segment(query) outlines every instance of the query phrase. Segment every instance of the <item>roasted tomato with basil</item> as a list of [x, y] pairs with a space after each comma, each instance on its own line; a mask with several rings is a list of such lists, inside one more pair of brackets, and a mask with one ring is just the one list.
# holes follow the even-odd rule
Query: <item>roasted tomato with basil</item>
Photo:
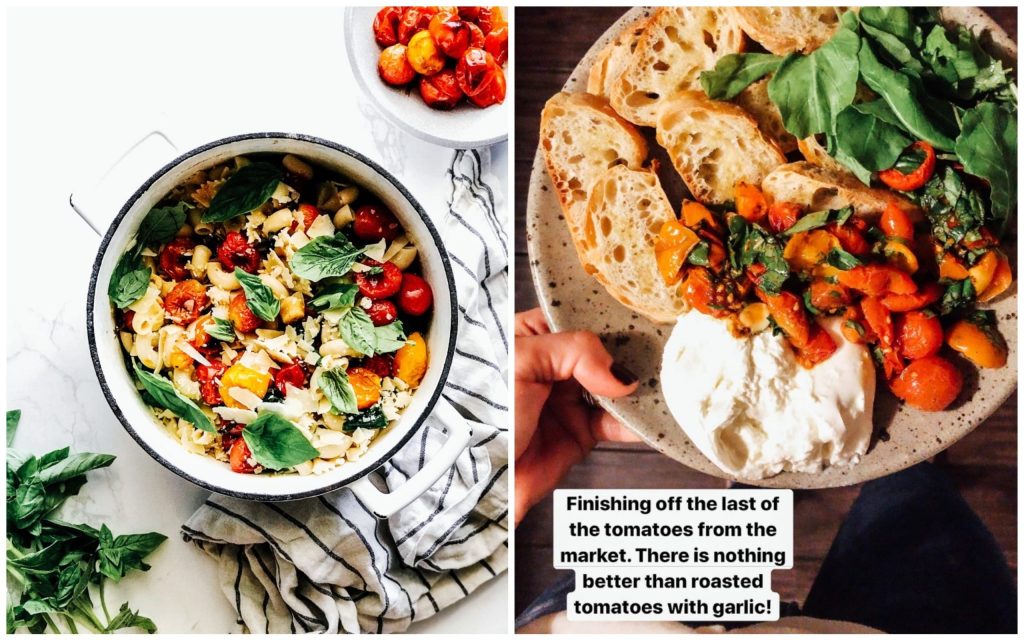
[[244, 292], [238, 292], [230, 299], [228, 313], [229, 319], [236, 330], [242, 333], [247, 333], [253, 331], [261, 326], [262, 322], [259, 317], [255, 315], [249, 307]]
[[228, 233], [225, 239], [217, 249], [217, 256], [222, 265], [231, 271], [238, 268], [249, 273], [255, 273], [260, 263], [260, 257], [255, 247], [246, 240], [237, 230]]
[[371, 269], [357, 273], [355, 277], [357, 285], [361, 294], [373, 300], [378, 300], [388, 298], [398, 293], [401, 287], [403, 276], [402, 271], [390, 261], [382, 263], [371, 259], [366, 259], [362, 263]]
[[197, 320], [202, 311], [209, 304], [205, 286], [197, 280], [191, 279], [177, 283], [164, 299], [164, 310], [168, 317], [176, 324], [186, 326]]
[[433, 108], [441, 110], [451, 110], [462, 100], [464, 94], [457, 82], [454, 69], [446, 69], [434, 75], [422, 77], [419, 84], [419, 91], [422, 98], [427, 105]]
[[159, 253], [158, 262], [160, 272], [171, 279], [177, 281], [185, 280], [189, 273], [187, 266], [190, 257], [196, 245], [194, 241], [189, 238], [176, 238], [167, 244]]
[[456, 78], [460, 87], [470, 101], [479, 107], [486, 107], [504, 102], [506, 88], [504, 72], [497, 63], [492, 55], [483, 49], [471, 48], [466, 51], [456, 66]]

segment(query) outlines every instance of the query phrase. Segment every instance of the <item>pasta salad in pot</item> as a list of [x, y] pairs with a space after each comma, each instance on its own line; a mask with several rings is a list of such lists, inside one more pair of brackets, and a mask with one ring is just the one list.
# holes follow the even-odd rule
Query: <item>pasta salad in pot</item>
[[294, 155], [256, 154], [237, 157], [196, 173], [171, 190], [142, 220], [136, 239], [116, 264], [108, 289], [126, 362], [146, 403], [167, 432], [191, 452], [214, 457], [238, 473], [287, 472], [318, 475], [362, 456], [378, 433], [397, 418], [410, 401], [427, 368], [428, 352], [424, 337], [433, 305], [431, 288], [421, 275], [416, 246], [390, 210], [350, 181]]

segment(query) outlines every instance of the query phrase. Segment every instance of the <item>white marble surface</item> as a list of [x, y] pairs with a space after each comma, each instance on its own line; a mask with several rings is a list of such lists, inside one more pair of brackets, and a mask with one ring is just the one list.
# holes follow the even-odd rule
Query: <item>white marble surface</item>
[[[452, 152], [417, 140], [394, 127], [360, 98], [344, 55], [342, 9], [225, 8], [217, 9], [64, 9], [13, 9], [8, 13], [7, 346], [7, 406], [25, 412], [15, 446], [39, 452], [71, 444], [72, 449], [114, 453], [118, 458], [112, 468], [93, 473], [83, 494], [68, 505], [67, 519], [109, 524], [116, 533], [157, 530], [171, 537], [152, 557], [153, 569], [123, 582], [116, 589], [156, 622], [162, 632], [227, 632], [235, 629], [231, 608], [218, 588], [213, 561], [179, 538], [178, 527], [205, 498], [205, 493], [157, 464], [124, 432], [103, 399], [88, 354], [85, 326], [85, 291], [99, 239], [68, 205], [69, 192], [77, 191], [104, 225], [139, 182], [173, 154], [169, 149], [129, 158], [111, 178], [102, 175], [140, 135], [155, 128], [166, 128], [181, 151], [222, 136], [258, 130], [294, 131], [318, 135], [349, 145], [381, 163], [405, 183], [430, 213], [443, 212], [446, 194], [444, 172]], [[508, 610], [507, 573], [440, 615], [413, 626], [412, 631], [443, 633], [506, 631]], [[495, 172], [507, 194], [507, 144], [494, 148]]]

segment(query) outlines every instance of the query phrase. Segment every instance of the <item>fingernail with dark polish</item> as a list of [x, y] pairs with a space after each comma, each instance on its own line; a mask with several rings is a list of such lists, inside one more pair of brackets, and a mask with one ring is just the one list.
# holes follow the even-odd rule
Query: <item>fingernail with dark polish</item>
[[637, 381], [638, 377], [630, 369], [616, 362], [611, 365], [610, 370], [614, 377], [624, 385], [630, 385]]

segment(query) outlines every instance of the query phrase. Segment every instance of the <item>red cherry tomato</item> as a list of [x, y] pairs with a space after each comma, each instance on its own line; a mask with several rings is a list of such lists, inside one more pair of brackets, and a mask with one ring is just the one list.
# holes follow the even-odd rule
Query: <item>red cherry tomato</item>
[[432, 306], [432, 291], [430, 286], [421, 276], [409, 273], [404, 275], [398, 298], [399, 305], [403, 313], [414, 316], [420, 316], [427, 312]]
[[237, 231], [231, 231], [226, 237], [224, 241], [217, 249], [217, 255], [220, 262], [230, 271], [238, 268], [249, 273], [255, 273], [260, 263], [259, 255], [255, 247], [246, 241], [245, 237]]
[[[395, 306], [391, 301], [385, 300], [374, 300], [367, 312], [374, 326], [381, 326], [389, 324], [393, 322], [397, 319], [397, 310]], [[404, 282], [408, 276], [403, 276], [403, 290], [404, 288]]]
[[480, 7], [475, 20], [485, 35], [489, 34], [496, 29], [507, 24], [502, 11], [500, 7], [494, 6], [489, 7]]
[[922, 141], [911, 144], [910, 149], [915, 149], [924, 153], [924, 160], [911, 172], [906, 174], [894, 167], [880, 172], [878, 176], [880, 180], [892, 189], [903, 191], [910, 191], [915, 190], [925, 185], [931, 177], [934, 171], [936, 162], [936, 155], [934, 149], [929, 143]]
[[779, 234], [785, 231], [794, 225], [803, 213], [803, 207], [798, 204], [790, 202], [776, 202], [769, 205], [768, 216], [768, 226], [774, 233]]
[[374, 243], [378, 242], [383, 238], [389, 242], [395, 239], [402, 231], [401, 226], [391, 212], [382, 205], [364, 205], [357, 210], [354, 216], [353, 231], [357, 238], [366, 242]]
[[381, 263], [371, 259], [367, 259], [362, 262], [368, 266], [381, 268], [381, 272], [374, 274], [363, 272], [356, 274], [356, 280], [360, 293], [373, 300], [378, 300], [394, 296], [401, 288], [403, 277], [402, 271], [390, 261]]
[[242, 438], [238, 438], [231, 447], [229, 453], [230, 468], [234, 472], [247, 474], [254, 473], [256, 467], [250, 461], [252, 455], [246, 443]]
[[175, 323], [184, 327], [197, 320], [202, 310], [208, 303], [208, 298], [205, 286], [194, 278], [177, 283], [164, 299], [164, 308], [167, 316]]
[[[304, 231], [308, 231], [310, 227], [320, 214], [320, 210], [315, 206], [311, 204], [300, 204], [298, 209], [302, 216]], [[298, 221], [293, 221], [288, 233], [294, 233], [298, 226]]]
[[220, 383], [220, 379], [227, 366], [221, 360], [210, 360], [210, 365], [197, 365], [196, 372], [197, 379], [200, 385], [200, 391], [203, 401], [210, 406], [217, 406], [224, 403], [219, 391]]
[[441, 110], [449, 110], [453, 108], [460, 102], [464, 95], [456, 79], [455, 70], [448, 68], [432, 76], [425, 76], [420, 79], [419, 88], [420, 94], [425, 103], [430, 107]]
[[943, 331], [940, 321], [932, 311], [908, 311], [898, 318], [896, 325], [896, 346], [899, 353], [905, 358], [913, 360], [937, 354], [943, 343]]
[[460, 87], [471, 102], [482, 108], [503, 102], [505, 97], [506, 86], [504, 73], [495, 61], [493, 56], [485, 50], [477, 48], [469, 48], [456, 65], [456, 78]]
[[429, 34], [440, 51], [448, 57], [457, 58], [461, 57], [470, 44], [471, 34], [469, 23], [459, 19], [458, 15], [445, 11], [439, 11], [431, 20], [428, 27]]
[[360, 366], [372, 372], [379, 377], [383, 378], [391, 376], [393, 368], [394, 358], [392, 354], [380, 354], [364, 359]]
[[944, 409], [954, 401], [960, 393], [963, 382], [962, 375], [953, 363], [939, 356], [933, 355], [912, 362], [890, 383], [890, 387], [895, 395], [904, 400], [910, 405], [925, 411], [939, 411]]
[[307, 381], [307, 377], [305, 369], [300, 362], [294, 362], [278, 370], [274, 377], [274, 383], [277, 388], [283, 395], [287, 396], [287, 386], [290, 385], [297, 388], [305, 388]]
[[188, 261], [188, 256], [194, 250], [195, 242], [189, 238], [176, 238], [166, 245], [158, 257], [159, 270], [166, 276], [176, 281], [184, 280], [189, 274], [186, 265]]
[[407, 57], [407, 47], [403, 44], [395, 44], [383, 50], [379, 56], [377, 69], [380, 77], [385, 83], [394, 86], [399, 86], [407, 84], [417, 76]]
[[886, 207], [879, 221], [879, 225], [885, 234], [890, 237], [901, 238], [909, 242], [913, 240], [914, 234], [913, 224], [908, 214], [894, 203], [890, 202]]
[[508, 57], [508, 29], [506, 25], [495, 29], [486, 35], [484, 49], [492, 55], [499, 66], [504, 65]]
[[432, 18], [437, 12], [437, 7], [406, 7], [403, 13], [397, 29], [398, 42], [404, 45], [408, 44], [413, 35], [420, 31], [427, 29]]
[[398, 43], [397, 29], [402, 16], [401, 8], [396, 6], [388, 6], [381, 9], [376, 15], [372, 26], [375, 39], [378, 45], [384, 47], [388, 47]]
[[470, 32], [468, 48], [484, 48], [486, 41], [486, 37], [478, 25], [472, 22], [467, 23]]
[[230, 299], [228, 313], [229, 319], [236, 330], [242, 333], [246, 333], [251, 332], [262, 325], [262, 321], [252, 311], [249, 307], [244, 292], [239, 292]]

